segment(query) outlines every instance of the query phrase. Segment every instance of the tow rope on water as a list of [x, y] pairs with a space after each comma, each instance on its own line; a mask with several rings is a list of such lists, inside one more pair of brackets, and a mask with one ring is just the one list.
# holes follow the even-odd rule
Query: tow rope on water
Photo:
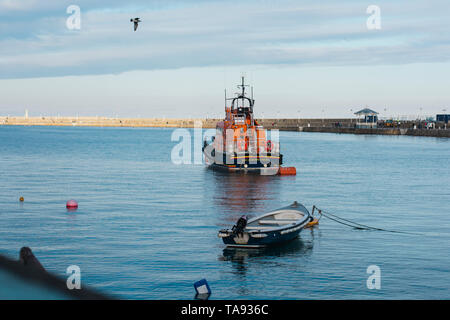
[[373, 230], [394, 233], [398, 233], [416, 235], [420, 235], [419, 233], [415, 233], [403, 231], [390, 230], [381, 228], [373, 227], [355, 222], [347, 219], [342, 218], [332, 213], [320, 209], [315, 206], [313, 206], [313, 215], [316, 208], [321, 218], [323, 216], [340, 224], [341, 224], [360, 230]]

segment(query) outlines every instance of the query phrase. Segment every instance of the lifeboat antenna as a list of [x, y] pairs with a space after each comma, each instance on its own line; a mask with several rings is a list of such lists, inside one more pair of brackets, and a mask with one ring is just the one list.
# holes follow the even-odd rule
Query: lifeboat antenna
[[244, 76], [240, 77], [242, 78], [242, 84], [237, 86], [238, 88], [242, 88], [242, 90], [241, 97], [245, 97], [245, 87], [248, 87], [248, 85], [245, 85], [245, 81], [244, 78], [245, 80]]
[[239, 93], [237, 93], [239, 99], [240, 97], [242, 101], [242, 106], [244, 106], [245, 94], [245, 87], [248, 87], [248, 85], [245, 85], [245, 78], [244, 76], [240, 77], [242, 78], [242, 84], [237, 86], [238, 88], [242, 88], [242, 92], [239, 96]]
[[254, 100], [253, 87], [252, 85], [251, 88], [251, 104], [250, 109], [251, 107], [251, 112], [253, 113]]

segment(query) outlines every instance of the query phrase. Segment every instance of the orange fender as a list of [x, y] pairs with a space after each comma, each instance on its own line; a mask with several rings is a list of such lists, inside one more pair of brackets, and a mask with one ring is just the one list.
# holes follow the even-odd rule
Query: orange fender
[[309, 222], [305, 227], [306, 228], [310, 228], [316, 225], [318, 225], [319, 221], [318, 219], [314, 218], [313, 221]]
[[279, 170], [279, 174], [282, 175], [296, 175], [296, 168], [294, 167], [280, 167]]

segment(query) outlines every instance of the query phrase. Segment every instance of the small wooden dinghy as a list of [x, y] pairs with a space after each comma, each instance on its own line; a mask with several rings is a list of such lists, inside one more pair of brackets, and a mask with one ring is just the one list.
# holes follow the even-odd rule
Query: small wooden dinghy
[[297, 237], [300, 232], [312, 219], [312, 217], [308, 210], [301, 204], [295, 202], [290, 205], [248, 220], [244, 217], [241, 217], [235, 226], [231, 229], [224, 229], [219, 231], [218, 235], [228, 247], [243, 247], [254, 248], [263, 247], [280, 243], [291, 240]]

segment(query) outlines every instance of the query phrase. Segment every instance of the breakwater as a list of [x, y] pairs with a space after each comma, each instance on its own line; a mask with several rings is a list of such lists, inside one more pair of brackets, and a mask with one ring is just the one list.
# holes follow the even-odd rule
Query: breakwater
[[215, 128], [215, 124], [219, 120], [215, 119], [202, 119], [150, 118], [119, 118], [97, 117], [0, 117], [0, 125], [46, 126], [85, 126], [108, 127], [188, 127], [186, 128], [193, 127], [197, 121], [201, 122], [203, 127], [210, 128]]
[[402, 128], [349, 128], [315, 127], [300, 127], [298, 131], [307, 132], [326, 132], [331, 133], [354, 134], [363, 134], [386, 135], [397, 135], [420, 136], [450, 138], [450, 129], [424, 129]]
[[[351, 134], [405, 135], [416, 136], [443, 137], [450, 138], [450, 126], [441, 126], [437, 129], [420, 129], [414, 121], [404, 121], [401, 126], [393, 128], [355, 128], [356, 119], [349, 119], [258, 119], [259, 123], [268, 129], [277, 129], [281, 131], [320, 132]], [[201, 123], [203, 128], [215, 128], [216, 124], [221, 119], [208, 119], [160, 118], [119, 118], [97, 117], [0, 117], [0, 125], [47, 126], [86, 126], [109, 127], [157, 127], [180, 128], [190, 128], [194, 127], [196, 123]]]
[[[183, 127], [187, 128], [194, 127], [196, 122], [202, 123], [202, 128], [215, 128], [217, 122], [223, 119], [208, 119], [194, 118], [190, 119], [182, 118], [120, 118], [98, 117], [0, 117], [0, 125], [14, 125], [35, 126], [39, 125], [48, 126], [88, 126], [111, 127]], [[259, 123], [265, 127], [287, 131], [298, 131], [299, 127], [328, 127], [335, 126], [336, 122], [344, 126], [350, 126], [355, 123], [355, 119], [257, 119]]]

